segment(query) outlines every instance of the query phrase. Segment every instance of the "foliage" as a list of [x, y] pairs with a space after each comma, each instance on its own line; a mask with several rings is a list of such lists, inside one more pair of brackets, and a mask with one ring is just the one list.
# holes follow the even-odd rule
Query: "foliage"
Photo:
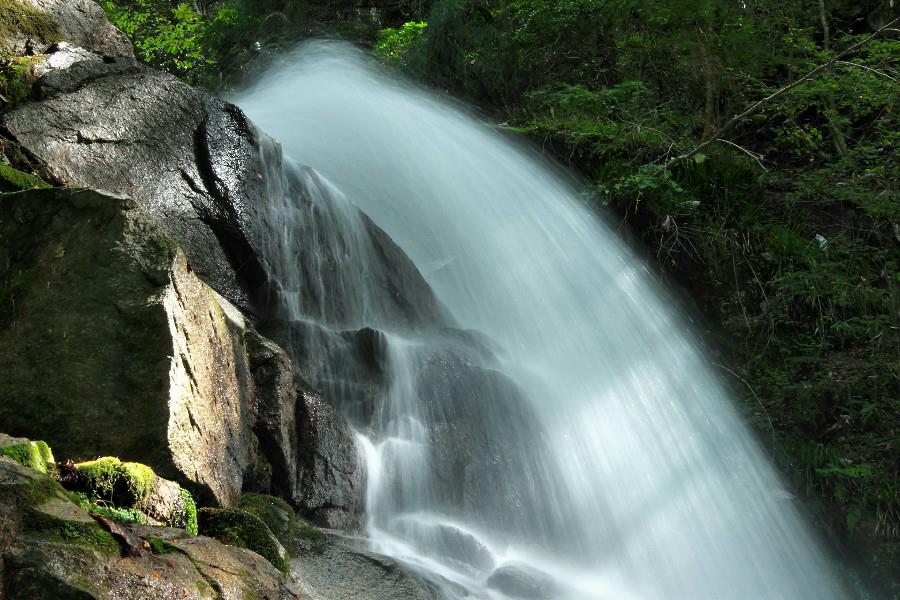
[[[190, 83], [217, 89], [234, 84], [251, 72], [250, 65], [276, 55], [284, 48], [295, 43], [312, 29], [318, 32], [368, 42], [374, 41], [378, 30], [373, 21], [363, 19], [355, 3], [344, 0], [309, 2], [298, 0], [225, 0], [182, 2], [170, 0], [102, 0], [102, 4], [112, 22], [129, 36], [142, 60], [172, 73]], [[387, 13], [414, 16], [419, 10], [420, 0], [402, 0], [386, 8]], [[403, 26], [391, 43], [410, 43], [415, 36], [415, 26]], [[323, 18], [335, 20], [331, 23], [322, 23]]]
[[827, 1], [821, 15], [817, 3], [709, 0], [439, 0], [415, 39], [400, 41], [397, 29], [385, 33], [380, 55], [412, 76], [475, 100], [591, 180], [591, 199], [624, 217], [655, 254], [661, 272], [689, 286], [704, 313], [718, 326], [718, 339], [746, 396], [742, 408], [769, 447], [793, 487], [836, 543], [857, 548], [862, 566], [852, 577], [857, 594], [900, 598], [900, 451], [900, 135], [900, 37], [890, 31], [786, 94], [780, 96], [705, 151], [673, 166], [668, 163], [717, 131], [726, 119], [809, 72], [898, 15], [900, 9], [886, 1]]
[[427, 22], [407, 22], [399, 28], [386, 28], [380, 31], [375, 48], [376, 54], [385, 61], [401, 67], [409, 67], [403, 61], [412, 55], [411, 49], [423, 41]]
[[132, 508], [114, 506], [103, 500], [92, 499], [86, 494], [82, 492], [71, 492], [71, 498], [76, 504], [93, 514], [107, 518], [111, 520], [123, 523], [136, 523], [143, 524], [147, 522], [147, 516], [140, 511]]

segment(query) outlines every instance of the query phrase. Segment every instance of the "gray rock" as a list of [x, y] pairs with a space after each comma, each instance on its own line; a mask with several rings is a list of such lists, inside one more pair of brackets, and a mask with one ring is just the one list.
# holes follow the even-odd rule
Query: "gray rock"
[[[35, 52], [43, 52], [49, 44], [62, 40], [100, 55], [134, 57], [133, 48], [125, 35], [111, 24], [102, 8], [92, 0], [20, 0], [26, 9], [46, 17], [45, 19], [31, 17], [31, 28], [17, 28], [4, 37], [0, 39], [0, 49], [15, 54], [23, 54]], [[36, 20], [40, 26], [34, 25]]]
[[489, 578], [487, 582], [488, 587], [501, 592], [507, 596], [519, 600], [554, 600], [565, 597], [556, 583], [549, 575], [525, 565], [509, 564], [496, 569]]
[[53, 44], [47, 49], [45, 57], [37, 61], [32, 68], [35, 78], [39, 78], [53, 71], [64, 70], [79, 62], [91, 61], [98, 62], [102, 60], [100, 56], [83, 48], [71, 46], [68, 42], [59, 42]]
[[[153, 216], [184, 251], [201, 278], [247, 313], [270, 316], [279, 293], [269, 280], [269, 271], [283, 262], [297, 273], [283, 275], [303, 283], [295, 293], [306, 315], [324, 315], [329, 322], [344, 322], [358, 298], [358, 288], [343, 289], [348, 266], [342, 261], [349, 233], [331, 225], [338, 214], [313, 171], [284, 164], [279, 145], [255, 128], [237, 107], [186, 85], [173, 77], [125, 59], [101, 62], [85, 60], [43, 76], [34, 86], [34, 100], [3, 116], [2, 123], [20, 144], [43, 161], [50, 176], [70, 185], [115, 190], [131, 196]], [[374, 258], [367, 280], [387, 321], [403, 326], [443, 322], [443, 312], [426, 282], [400, 248], [364, 215], [351, 208], [364, 229], [366, 253]], [[284, 199], [304, 217], [291, 225], [289, 247], [284, 247], [280, 231], [271, 231]]]
[[329, 526], [349, 526], [360, 505], [362, 482], [354, 437], [347, 423], [308, 389], [298, 394], [291, 362], [278, 346], [255, 333], [241, 312], [199, 280], [181, 251], [134, 201], [93, 192], [57, 189], [0, 196], [0, 355], [10, 374], [0, 380], [0, 430], [43, 437], [66, 459], [111, 455], [150, 465], [163, 477], [188, 484], [206, 501], [225, 506], [235, 505], [259, 453], [272, 465], [277, 492]]
[[0, 200], [0, 352], [5, 369], [0, 382], [0, 429], [17, 435], [32, 434], [44, 439], [64, 457], [74, 459], [108, 455], [121, 456], [152, 466], [162, 477], [192, 484], [207, 500], [226, 505], [237, 501], [253, 441], [250, 405], [254, 393], [248, 358], [243, 348], [243, 327], [227, 317], [232, 308], [196, 277], [183, 254], [144, 211], [132, 201], [88, 191], [64, 190], [36, 190], [3, 196]]
[[326, 533], [326, 538], [318, 552], [304, 553], [292, 561], [292, 566], [309, 590], [310, 598], [318, 600], [434, 600], [440, 597], [435, 588], [395, 561], [367, 550], [365, 541]]
[[273, 342], [249, 329], [245, 339], [251, 368], [256, 386], [256, 400], [254, 404], [255, 432], [259, 441], [261, 453], [267, 458], [272, 470], [270, 489], [254, 490], [249, 491], [271, 492], [284, 498], [291, 499], [296, 495], [298, 471], [297, 463], [298, 441], [296, 422], [297, 394], [291, 361], [282, 349]]
[[357, 518], [362, 507], [364, 474], [355, 437], [346, 420], [339, 415], [312, 390], [301, 388], [299, 394], [297, 429], [299, 442], [297, 486], [292, 499], [300, 512], [318, 524], [335, 529], [353, 529], [358, 525]]
[[249, 310], [252, 296], [266, 280], [261, 260], [246, 224], [254, 219], [253, 210], [264, 202], [258, 196], [261, 169], [256, 132], [237, 108], [189, 87], [170, 75], [149, 69], [125, 58], [110, 62], [81, 61], [64, 70], [52, 71], [37, 82], [34, 92], [41, 101], [28, 103], [4, 116], [3, 122], [20, 143], [44, 161], [51, 176], [70, 185], [113, 190], [133, 197], [185, 251], [197, 273], [231, 301]]

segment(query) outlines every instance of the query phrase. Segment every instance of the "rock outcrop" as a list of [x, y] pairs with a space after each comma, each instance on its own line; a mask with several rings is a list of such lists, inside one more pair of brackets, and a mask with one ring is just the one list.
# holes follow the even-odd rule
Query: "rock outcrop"
[[77, 459], [106, 455], [128, 456], [153, 467], [165, 477], [190, 482], [205, 496], [226, 505], [237, 500], [253, 446], [250, 410], [253, 387], [242, 332], [227, 316], [227, 303], [197, 278], [185, 256], [134, 201], [88, 191], [37, 190], [8, 195], [0, 199], [0, 303], [0, 356], [4, 358], [5, 376], [0, 382], [0, 429], [44, 438], [64, 456]]
[[66, 492], [51, 478], [0, 456], [0, 596], [6, 600], [31, 600], [35, 598], [52, 598], [62, 600], [157, 600], [161, 598], [213, 599], [256, 598], [271, 600], [295, 600], [299, 597], [315, 600], [294, 576], [280, 572], [262, 557], [246, 549], [224, 545], [215, 539], [189, 535], [185, 530], [132, 524], [119, 524], [97, 519], [70, 500]]
[[[161, 476], [187, 484], [207, 503], [234, 506], [244, 488], [267, 493], [274, 483], [276, 491], [327, 526], [350, 526], [361, 502], [362, 482], [354, 438], [346, 422], [295, 379], [291, 362], [278, 346], [256, 333], [238, 310], [201, 281], [184, 255], [147, 213], [129, 199], [88, 191], [45, 189], [0, 196], [0, 352], [9, 374], [0, 381], [0, 430], [43, 437], [64, 457], [76, 460], [108, 455], [125, 456], [153, 467]], [[254, 475], [270, 469], [265, 479]]]
[[92, 0], [5, 0], [0, 15], [0, 51], [15, 54], [43, 53], [54, 42], [64, 40], [73, 45], [100, 55], [117, 56], [133, 56], [133, 48], [126, 36], [109, 22], [102, 8]]
[[293, 560], [292, 565], [296, 572], [303, 574], [303, 582], [309, 591], [310, 596], [324, 600], [436, 600], [442, 597], [435, 587], [411, 573], [395, 560], [374, 553], [366, 549], [367, 544], [365, 540], [326, 533], [317, 551], [303, 554]]

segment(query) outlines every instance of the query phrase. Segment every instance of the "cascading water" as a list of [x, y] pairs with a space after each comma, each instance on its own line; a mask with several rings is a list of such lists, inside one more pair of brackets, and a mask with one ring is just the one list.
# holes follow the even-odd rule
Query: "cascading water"
[[[575, 189], [551, 166], [446, 101], [385, 75], [358, 50], [333, 42], [307, 43], [276, 63], [255, 87], [235, 99], [256, 123], [282, 141], [285, 155], [314, 169], [342, 192], [335, 192], [310, 172], [308, 214], [289, 198], [271, 212], [270, 262], [282, 290], [286, 319], [304, 323], [304, 356], [333, 355], [352, 329], [377, 328], [386, 381], [382, 393], [363, 410], [359, 389], [333, 386], [340, 359], [310, 370], [310, 377], [358, 426], [368, 463], [367, 522], [371, 545], [443, 580], [447, 597], [503, 598], [507, 596], [569, 598], [834, 598], [842, 594], [824, 559], [691, 336], [673, 304], [615, 233], [580, 203]], [[429, 321], [392, 318], [376, 249], [366, 235], [366, 221], [354, 204], [392, 237], [418, 267], [440, 304]], [[328, 312], [308, 307], [309, 294], [353, 299]], [[308, 238], [326, 239], [327, 256], [302, 254]], [[337, 270], [339, 287], [322, 286], [322, 273]]]

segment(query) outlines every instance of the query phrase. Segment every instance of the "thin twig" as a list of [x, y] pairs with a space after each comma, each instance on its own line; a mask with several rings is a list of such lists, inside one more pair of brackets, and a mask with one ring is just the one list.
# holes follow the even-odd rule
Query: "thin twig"
[[775, 428], [772, 420], [765, 406], [752, 387], [745, 379], [731, 369], [719, 363], [712, 363], [713, 365], [726, 371], [743, 383], [755, 398], [767, 420], [771, 430], [773, 444], [772, 449], [773, 457], [775, 452], [775, 445], [777, 441]]
[[745, 153], [753, 159], [767, 174], [770, 170], [766, 168], [761, 161], [761, 155], [756, 154], [729, 140], [719, 138], [717, 141], [728, 144], [740, 150]]
[[716, 132], [689, 152], [669, 160], [668, 165], [670, 166], [691, 158], [721, 138], [740, 122], [756, 113], [767, 104], [830, 68], [837, 62], [861, 47], [865, 45], [900, 21], [900, 17], [898, 17], [855, 44], [838, 54], [833, 58], [815, 68], [800, 78], [758, 101], [741, 113], [731, 118]]
[[860, 64], [847, 61], [837, 61], [838, 64], [857, 67], [874, 73], [878, 75], [882, 76], [896, 83], [900, 81], [897, 79], [883, 72], [873, 68]]

